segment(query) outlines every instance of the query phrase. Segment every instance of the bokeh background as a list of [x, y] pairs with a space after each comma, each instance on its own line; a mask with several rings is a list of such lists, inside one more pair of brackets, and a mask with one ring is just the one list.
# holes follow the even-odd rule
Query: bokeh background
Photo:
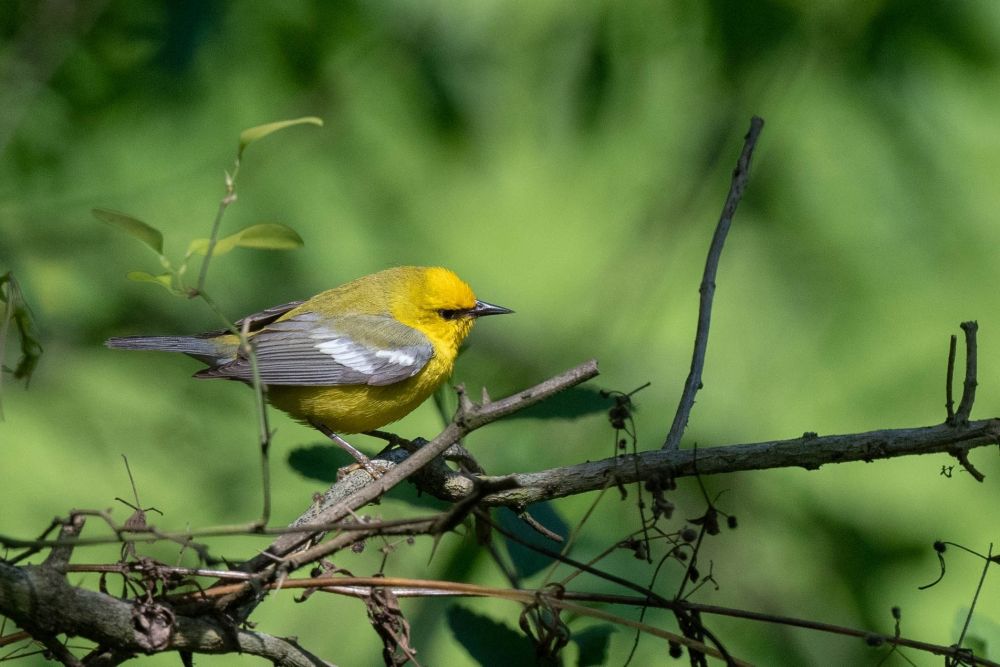
[[[288, 129], [249, 148], [225, 231], [260, 222], [281, 222], [299, 230], [306, 247], [293, 252], [236, 251], [214, 262], [207, 286], [231, 317], [313, 293], [390, 265], [425, 264], [453, 267], [484, 299], [515, 308], [517, 315], [480, 322], [454, 379], [501, 396], [595, 356], [602, 365], [595, 387], [627, 391], [652, 381], [636, 398], [639, 447], [656, 448], [666, 434], [688, 365], [704, 256], [751, 114], [767, 119], [748, 190], [722, 258], [705, 379], [684, 444], [704, 446], [938, 423], [943, 420], [947, 339], [966, 318], [980, 321], [980, 390], [974, 418], [1000, 415], [1000, 300], [996, 254], [1000, 236], [1000, 4], [986, 0], [957, 3], [738, 1], [340, 2], [297, 0], [269, 3], [13, 0], [0, 4], [0, 271], [14, 270], [37, 317], [46, 353], [28, 391], [6, 384], [0, 437], [0, 533], [29, 538], [72, 507], [112, 507], [122, 521], [129, 511], [113, 499], [132, 495], [120, 455], [128, 455], [143, 504], [158, 507], [157, 525], [179, 529], [252, 520], [260, 510], [259, 470], [251, 393], [234, 383], [193, 382], [191, 359], [105, 350], [108, 335], [192, 332], [217, 326], [205, 306], [123, 278], [129, 270], [159, 270], [149, 250], [89, 215], [95, 205], [126, 211], [160, 228], [174, 258], [209, 229], [241, 129], [269, 121], [316, 114], [326, 126]], [[704, 480], [741, 527], [710, 540], [703, 555], [716, 579], [693, 599], [892, 633], [891, 605], [902, 607], [904, 635], [946, 645], [956, 640], [982, 564], [952, 549], [944, 582], [920, 592], [939, 572], [931, 541], [948, 538], [983, 553], [996, 538], [999, 468], [995, 449], [972, 454], [987, 481], [940, 475], [946, 456], [743, 474]], [[532, 470], [610, 456], [613, 436], [604, 415], [569, 420], [512, 420], [475, 433], [468, 443], [491, 473]], [[255, 615], [261, 630], [291, 636], [338, 664], [376, 664], [381, 650], [359, 602], [318, 595], [302, 606], [281, 593]], [[464, 643], [516, 628], [518, 607], [483, 601], [404, 601], [422, 664], [478, 664]], [[762, 664], [878, 664], [887, 651], [848, 639], [774, 626], [707, 618], [733, 655]], [[392, 549], [387, 572], [504, 584], [504, 578], [467, 536]], [[274, 518], [280, 524], [296, 516], [322, 484], [287, 465], [290, 451], [320, 441], [308, 430], [275, 413]], [[604, 498], [572, 551], [584, 561], [636, 525], [635, 493], [622, 503], [616, 492]], [[999, 583], [989, 574], [972, 631], [998, 660]], [[440, 417], [428, 404], [394, 427], [406, 436], [435, 434]], [[675, 528], [704, 511], [695, 485], [677, 492]], [[264, 546], [261, 539], [212, 540], [214, 553], [239, 559]], [[337, 560], [359, 576], [376, 571], [383, 556], [373, 542], [366, 553]], [[592, 494], [553, 505], [566, 525], [576, 525], [596, 497]], [[637, 581], [648, 581], [652, 569], [622, 553], [606, 567]], [[645, 636], [633, 665], [668, 662], [663, 643]], [[612, 634], [605, 662], [622, 665], [633, 637], [623, 628]], [[370, 511], [381, 517], [417, 511], [405, 492]], [[667, 566], [656, 589], [670, 595], [682, 572]], [[160, 545], [144, 551], [172, 562], [192, 559]], [[110, 560], [115, 549], [78, 553], [79, 562]], [[645, 620], [672, 629], [670, 615], [653, 612]], [[236, 658], [204, 656], [199, 665], [233, 664]], [[930, 656], [906, 651], [915, 664], [938, 664]], [[378, 443], [356, 435], [356, 445], [373, 452]], [[584, 577], [580, 588], [614, 590]]]

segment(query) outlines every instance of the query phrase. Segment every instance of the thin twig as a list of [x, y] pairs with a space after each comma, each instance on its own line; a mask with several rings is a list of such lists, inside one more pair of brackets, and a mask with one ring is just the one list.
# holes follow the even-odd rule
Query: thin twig
[[250, 361], [252, 376], [252, 386], [255, 399], [255, 405], [258, 418], [258, 428], [261, 463], [262, 487], [262, 514], [257, 523], [259, 528], [266, 527], [270, 519], [271, 508], [270, 485], [270, 466], [269, 453], [271, 442], [271, 433], [268, 416], [268, 409], [265, 397], [266, 388], [261, 379], [257, 357], [249, 336], [249, 328], [252, 320], [248, 317], [244, 322], [240, 332], [240, 342], [246, 356]]
[[957, 349], [957, 336], [951, 334], [950, 339], [947, 367], [946, 384], [946, 424], [955, 424], [955, 419], [953, 393], [954, 368]]
[[976, 468], [971, 462], [968, 457], [968, 450], [964, 448], [959, 448], [952, 453], [966, 472], [968, 472], [977, 482], [984, 482], [986, 476]]
[[544, 537], [556, 543], [561, 543], [565, 541], [562, 536], [549, 529], [532, 516], [527, 509], [517, 516], [531, 528]]
[[[15, 309], [16, 287], [13, 281], [13, 275], [9, 272], [0, 278], [0, 304], [4, 304], [0, 314], [0, 396], [3, 396], [4, 362], [6, 358], [6, 344]], [[0, 402], [0, 421], [5, 420], [1, 401]]]
[[699, 314], [691, 366], [674, 419], [662, 449], [675, 450], [679, 448], [680, 440], [687, 425], [696, 394], [702, 385], [702, 371], [705, 362], [717, 270], [721, 254], [734, 214], [747, 185], [751, 158], [764, 123], [763, 119], [753, 116], [742, 151], [733, 173], [730, 189], [714, 234], [707, 257], [700, 289]]
[[83, 663], [62, 643], [54, 637], [36, 637], [46, 648], [49, 653], [59, 662], [66, 667], [83, 667]]
[[131, 471], [127, 456], [123, 453], [122, 456], [133, 492], [133, 495], [135, 502], [134, 510], [139, 512], [143, 511], [141, 503], [138, 495], [137, 488], [133, 475]]
[[993, 544], [991, 543], [988, 549], [988, 553], [985, 559], [982, 573], [964, 623], [961, 634], [956, 643], [956, 647], [961, 647], [964, 641], [982, 588], [989, 568], [992, 563], [992, 555]]
[[208, 245], [200, 269], [198, 281], [192, 296], [197, 295], [204, 291], [209, 266], [217, 243], [223, 217], [228, 207], [237, 200], [237, 196], [235, 190], [235, 186], [240, 167], [240, 158], [237, 157], [232, 174], [225, 172], [225, 195], [220, 201], [213, 223]]
[[74, 547], [72, 543], [73, 539], [77, 538], [82, 530], [86, 520], [83, 514], [74, 512], [62, 525], [58, 541], [64, 543], [59, 546], [53, 547], [43, 564], [57, 571], [64, 571], [68, 564], [73, 552]]
[[[575, 526], [571, 529], [567, 539], [563, 542], [559, 552], [563, 557], [567, 557], [575, 544], [576, 539], [582, 531], [584, 526], [598, 506], [606, 494], [607, 486], [596, 495], [591, 503]], [[549, 584], [560, 564], [560, 560], [553, 560], [542, 580], [542, 586]]]
[[[157, 563], [153, 566], [158, 573], [167, 576], [190, 577], [208, 577], [216, 579], [228, 579], [240, 581], [251, 579], [252, 574], [238, 571], [203, 568], [193, 568], [177, 566], [171, 566]], [[65, 568], [65, 572], [79, 572], [124, 574], [147, 571], [151, 566], [141, 561], [117, 563], [70, 564]]]
[[[333, 531], [367, 531], [385, 528], [392, 529], [436, 521], [436, 516], [373, 521], [361, 525], [347, 521], [337, 521], [322, 523], [304, 523], [286, 527], [272, 527], [257, 529], [255, 524], [239, 524], [176, 532], [165, 532], [149, 524], [139, 527], [127, 527], [108, 523], [116, 535], [108, 537], [43, 539], [44, 537], [28, 540], [0, 534], [0, 544], [6, 547], [31, 549], [29, 556], [45, 548], [74, 547], [129, 543], [145, 541], [164, 540], [191, 547], [194, 537], [244, 537], [249, 534], [265, 536], [288, 535], [302, 535]], [[91, 510], [75, 510], [74, 515], [99, 516], [108, 520], [107, 512]], [[14, 558], [8, 559], [6, 564], [13, 564], [25, 558], [23, 553]], [[63, 524], [58, 518], [54, 523], [58, 526]]]
[[965, 334], [966, 350], [966, 368], [963, 386], [963, 394], [955, 416], [956, 424], [963, 425], [968, 422], [974, 403], [977, 385], [977, 338], [978, 324], [974, 321], [967, 321], [960, 325]]
[[262, 508], [261, 517], [253, 525], [259, 530], [268, 524], [271, 509], [269, 455], [271, 437], [265, 394], [266, 388], [261, 380], [255, 352], [249, 340], [249, 330], [253, 323], [252, 318], [245, 318], [241, 330], [230, 322], [205, 290], [208, 269], [218, 240], [222, 221], [228, 207], [237, 200], [236, 185], [241, 165], [242, 145], [236, 156], [232, 173], [225, 172], [225, 195], [220, 201], [213, 223], [205, 256], [200, 268], [198, 281], [196, 287], [189, 290], [189, 298], [200, 297], [225, 324], [225, 327], [240, 338], [240, 347], [250, 362], [252, 375], [251, 385], [254, 393], [258, 419], [259, 441], [261, 456], [262, 482]]

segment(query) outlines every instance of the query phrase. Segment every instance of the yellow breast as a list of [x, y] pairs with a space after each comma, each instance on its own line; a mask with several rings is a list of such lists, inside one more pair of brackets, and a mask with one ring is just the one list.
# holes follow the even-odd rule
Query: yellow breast
[[424, 401], [450, 376], [453, 366], [435, 355], [421, 372], [405, 381], [386, 386], [350, 385], [327, 387], [305, 386], [273, 386], [268, 389], [268, 400], [276, 407], [300, 421], [322, 423], [335, 433], [346, 434], [372, 431], [398, 420], [413, 410]]

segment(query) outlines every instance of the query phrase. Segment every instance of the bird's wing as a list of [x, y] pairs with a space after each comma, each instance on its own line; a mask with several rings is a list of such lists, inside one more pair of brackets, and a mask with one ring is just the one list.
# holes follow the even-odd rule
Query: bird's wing
[[[286, 313], [292, 310], [305, 302], [304, 300], [299, 300], [271, 307], [253, 314], [244, 317], [236, 321], [234, 325], [237, 330], [242, 330], [245, 325], [250, 333], [257, 331], [276, 320]], [[202, 338], [214, 338], [232, 333], [229, 329], [221, 329], [199, 334], [195, 337]]]
[[[271, 385], [319, 386], [354, 385], [388, 385], [407, 379], [421, 370], [433, 355], [433, 347], [425, 335], [388, 315], [356, 315], [331, 317], [307, 311], [288, 319], [270, 323], [252, 337], [261, 382]], [[250, 381], [253, 374], [249, 360], [242, 354], [234, 362], [199, 372], [198, 377], [222, 377]]]
[[246, 322], [251, 332], [261, 329], [264, 326], [273, 322], [286, 313], [292, 310], [305, 302], [304, 300], [298, 300], [271, 307], [253, 314], [243, 317], [235, 322], [235, 327], [241, 330]]

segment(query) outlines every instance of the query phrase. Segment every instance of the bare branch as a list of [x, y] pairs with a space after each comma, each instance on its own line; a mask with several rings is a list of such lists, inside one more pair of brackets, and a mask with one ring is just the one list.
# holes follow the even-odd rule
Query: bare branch
[[312, 667], [331, 665], [290, 641], [261, 633], [225, 626], [207, 617], [188, 617], [172, 614], [167, 607], [153, 603], [136, 603], [70, 585], [60, 573], [48, 566], [17, 568], [0, 562], [0, 614], [7, 616], [34, 636], [51, 637], [61, 634], [81, 636], [121, 652], [143, 653], [179, 650], [201, 653], [247, 653], [265, 658], [276, 664], [294, 667]]
[[[72, 544], [63, 544], [52, 548], [44, 562], [45, 565], [59, 571], [64, 571], [68, 565], [74, 548]], [[59, 541], [71, 540], [79, 536], [85, 522], [85, 516], [81, 513], [74, 512], [68, 519], [64, 521], [60, 530]]]
[[680, 440], [687, 425], [696, 394], [702, 385], [701, 377], [706, 355], [712, 305], [715, 289], [715, 279], [722, 250], [737, 207], [747, 185], [751, 158], [764, 123], [763, 119], [754, 116], [751, 120], [750, 128], [745, 138], [744, 146], [733, 173], [730, 189], [710, 246], [700, 288], [699, 314], [691, 366], [674, 419], [662, 448], [668, 450], [679, 449]]
[[[522, 507], [532, 503], [604, 488], [609, 477], [622, 484], [668, 475], [678, 477], [786, 467], [800, 467], [811, 470], [827, 464], [884, 459], [910, 455], [967, 451], [973, 448], [1000, 443], [1000, 419], [972, 421], [960, 428], [942, 425], [919, 428], [881, 430], [849, 435], [811, 436], [781, 441], [702, 448], [696, 450], [657, 450], [639, 453], [637, 461], [630, 455], [530, 473], [522, 473], [511, 475], [521, 488], [484, 496], [482, 504]], [[461, 487], [461, 480], [455, 479], [452, 488]]]
[[62, 643], [53, 637], [43, 637], [38, 639], [46, 648], [51, 655], [66, 667], [83, 667], [83, 663]]
[[971, 462], [968, 457], [968, 449], [963, 448], [953, 451], [953, 454], [960, 465], [977, 481], [982, 483], [985, 479], [985, 475], [978, 470]]

